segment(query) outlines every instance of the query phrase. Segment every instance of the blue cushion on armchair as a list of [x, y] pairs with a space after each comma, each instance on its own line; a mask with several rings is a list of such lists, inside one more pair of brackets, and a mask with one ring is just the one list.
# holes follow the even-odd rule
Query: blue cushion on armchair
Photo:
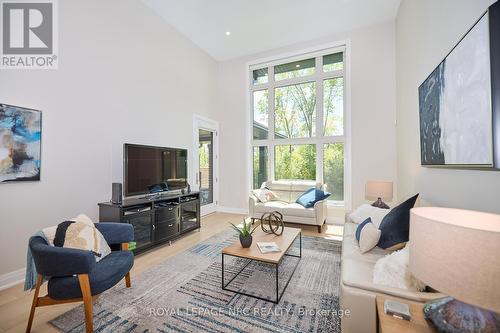
[[322, 190], [315, 188], [311, 188], [302, 194], [296, 201], [296, 203], [297, 203], [305, 207], [305, 208], [309, 208], [313, 207], [316, 202], [326, 199], [330, 194], [330, 193], [322, 191]]
[[[89, 274], [89, 277], [92, 295], [97, 295], [117, 284], [129, 272], [133, 265], [134, 257], [132, 252], [126, 251], [114, 251], [97, 263]], [[51, 277], [48, 283], [48, 294], [51, 298], [60, 300], [65, 299], [81, 298], [82, 296], [79, 281], [77, 276], [68, 276], [66, 277]]]
[[105, 222], [98, 222], [100, 223], [95, 223], [95, 227], [100, 231], [109, 245], [124, 243], [130, 242], [134, 240], [134, 229], [132, 225], [127, 223]]
[[51, 246], [49, 246], [46, 240], [39, 236], [30, 237], [29, 245], [36, 268], [36, 272], [45, 276], [70, 276], [76, 274], [86, 274], [93, 270], [96, 264], [96, 260], [92, 252], [84, 250]]

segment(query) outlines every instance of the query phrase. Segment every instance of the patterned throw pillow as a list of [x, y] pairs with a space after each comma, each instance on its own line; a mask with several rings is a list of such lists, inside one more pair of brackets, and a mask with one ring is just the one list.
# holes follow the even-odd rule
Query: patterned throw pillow
[[379, 229], [373, 224], [371, 218], [367, 218], [365, 221], [358, 225], [355, 234], [356, 239], [358, 242], [361, 253], [365, 253], [369, 251], [374, 248], [377, 244], [380, 238], [381, 233]]
[[96, 228], [91, 220], [85, 214], [82, 214], [70, 220], [60, 223], [57, 227], [53, 241], [54, 246], [70, 248], [91, 251], [94, 255], [97, 262], [109, 254], [111, 250], [100, 231]]
[[269, 201], [278, 200], [279, 198], [276, 194], [267, 188], [263, 188], [259, 189], [253, 190], [253, 194], [262, 202], [265, 203]]

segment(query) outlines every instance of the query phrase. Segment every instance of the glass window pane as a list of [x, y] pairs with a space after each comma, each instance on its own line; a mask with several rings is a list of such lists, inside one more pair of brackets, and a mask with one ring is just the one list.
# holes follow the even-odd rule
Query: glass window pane
[[324, 102], [324, 136], [343, 135], [343, 114], [344, 108], [343, 110], [344, 89], [343, 78], [332, 79], [324, 80], [324, 90], [323, 94]]
[[300, 77], [314, 74], [315, 70], [315, 58], [310, 58], [312, 59], [307, 59], [280, 65], [274, 66], [275, 80], [277, 81], [296, 77]]
[[263, 68], [261, 69], [253, 70], [252, 74], [253, 78], [253, 85], [268, 83], [268, 70], [267, 68]]
[[253, 139], [267, 139], [269, 130], [268, 123], [268, 90], [262, 90], [253, 92]]
[[342, 143], [324, 144], [324, 159], [323, 172], [324, 181], [327, 186], [327, 191], [333, 194], [329, 198], [329, 200], [342, 201], [344, 200], [344, 146]]
[[315, 86], [315, 82], [287, 86], [275, 89], [275, 138], [300, 138], [311, 137], [315, 135], [316, 103]]
[[283, 145], [275, 146], [275, 180], [316, 180], [316, 146], [313, 144], [306, 144], [304, 145]]
[[326, 72], [343, 69], [343, 53], [342, 52], [323, 56], [323, 71]]
[[213, 203], [213, 189], [214, 191], [213, 182], [213, 150], [214, 132], [201, 129], [199, 131], [199, 166], [200, 182], [199, 186], [200, 198], [200, 203], [202, 206], [204, 205]]
[[257, 189], [261, 187], [262, 183], [268, 180], [267, 168], [268, 158], [268, 148], [265, 146], [259, 146], [257, 147], [253, 147], [253, 189]]

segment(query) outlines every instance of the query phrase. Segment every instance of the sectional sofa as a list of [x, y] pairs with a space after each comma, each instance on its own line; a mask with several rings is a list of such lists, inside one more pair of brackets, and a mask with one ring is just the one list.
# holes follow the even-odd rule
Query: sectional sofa
[[361, 254], [355, 235], [357, 224], [351, 221], [348, 214], [346, 214], [344, 229], [341, 260], [340, 300], [342, 309], [349, 309], [351, 315], [345, 316], [341, 319], [341, 327], [343, 333], [372, 333], [377, 332], [377, 320], [376, 295], [394, 296], [400, 298], [421, 302], [425, 302], [445, 295], [432, 292], [417, 292], [384, 286], [373, 283], [373, 274], [375, 263], [384, 256], [392, 252], [376, 247], [365, 254]]

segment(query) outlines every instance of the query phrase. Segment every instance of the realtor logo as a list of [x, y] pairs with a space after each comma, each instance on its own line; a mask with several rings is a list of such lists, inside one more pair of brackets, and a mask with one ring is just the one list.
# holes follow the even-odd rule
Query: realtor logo
[[57, 51], [57, 17], [56, 4], [55, 0], [47, 0], [15, 1], [1, 0], [1, 27], [2, 31], [1, 35], [2, 39], [1, 44], [1, 59], [0, 68], [31, 69], [56, 69], [58, 60]]

